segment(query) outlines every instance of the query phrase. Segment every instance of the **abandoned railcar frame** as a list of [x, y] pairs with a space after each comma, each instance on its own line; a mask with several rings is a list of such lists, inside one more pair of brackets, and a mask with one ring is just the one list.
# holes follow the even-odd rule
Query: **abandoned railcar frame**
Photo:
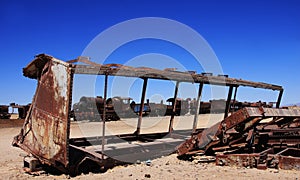
[[[24, 76], [38, 80], [36, 92], [22, 128], [19, 135], [14, 138], [13, 144], [28, 152], [42, 164], [52, 167], [64, 173], [75, 175], [84, 172], [104, 170], [118, 164], [127, 163], [106, 155], [107, 143], [119, 141], [114, 137], [130, 142], [139, 141], [144, 149], [149, 149], [153, 157], [159, 157], [163, 147], [164, 152], [172, 153], [177, 151], [180, 156], [190, 154], [194, 152], [213, 153], [226, 149], [245, 149], [251, 146], [258, 146], [254, 141], [254, 135], [245, 136], [250, 130], [253, 135], [258, 124], [265, 118], [275, 118], [269, 125], [293, 124], [298, 122], [300, 110], [283, 110], [279, 109], [283, 91], [282, 86], [231, 78], [224, 76], [218, 76], [174, 71], [132, 67], [116, 64], [100, 65], [83, 58], [79, 58], [65, 62], [48, 55], [40, 54], [23, 69]], [[70, 126], [72, 114], [72, 92], [74, 74], [84, 74], [105, 76], [103, 102], [107, 101], [107, 82], [109, 76], [135, 77], [143, 79], [143, 84], [139, 108], [137, 108], [137, 123], [136, 130], [129, 134], [121, 134], [113, 136], [105, 136], [106, 109], [105, 104], [101, 114], [102, 124], [102, 133], [95, 137], [70, 138]], [[175, 81], [176, 85], [172, 104], [168, 131], [165, 132], [142, 134], [141, 129], [145, 106], [145, 97], [148, 79], [167, 80]], [[224, 120], [207, 130], [197, 128], [198, 116], [200, 109], [201, 95], [203, 86], [207, 84], [225, 86], [229, 88], [224, 110]], [[173, 128], [173, 124], [176, 108], [178, 85], [182, 82], [186, 82], [199, 84], [197, 100], [192, 128], [188, 133], [193, 135], [189, 138], [185, 137], [180, 139]], [[275, 108], [245, 108], [228, 115], [232, 100], [235, 103], [237, 90], [241, 86], [266, 89], [279, 92]], [[129, 152], [134, 153], [131, 158], [141, 159], [146, 152], [135, 146], [128, 146]], [[203, 138], [207, 139], [209, 133], [213, 128], [216, 133], [213, 139], [203, 146]], [[267, 142], [264, 147], [259, 147], [261, 152], [267, 148], [272, 148], [274, 154], [281, 152], [282, 148], [269, 147]], [[97, 151], [85, 147], [92, 146], [91, 142], [100, 146]], [[294, 135], [291, 148], [295, 148], [299, 144]], [[156, 139], [168, 136], [167, 140], [154, 143]], [[292, 130], [296, 136], [299, 131], [298, 126]], [[235, 128], [240, 135], [227, 131]], [[219, 156], [218, 163], [223, 162], [227, 162]], [[124, 156], [129, 156], [129, 154], [119, 154], [115, 149], [119, 157]], [[289, 151], [297, 151], [296, 148]], [[261, 129], [259, 133], [264, 134]], [[258, 166], [259, 162], [253, 165]], [[85, 64], [75, 64], [80, 62]], [[238, 115], [242, 113], [244, 116]]]

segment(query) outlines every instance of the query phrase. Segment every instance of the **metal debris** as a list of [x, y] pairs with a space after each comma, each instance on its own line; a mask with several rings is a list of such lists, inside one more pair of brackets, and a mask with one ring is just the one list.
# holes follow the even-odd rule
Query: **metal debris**
[[[300, 109], [261, 108], [253, 108], [246, 107], [234, 113], [219, 123], [201, 132], [195, 134], [188, 140], [177, 147], [177, 152], [180, 157], [186, 154], [192, 154], [201, 150], [206, 154], [216, 154], [216, 165], [224, 165], [265, 169], [269, 167], [284, 169], [292, 169], [299, 170], [300, 164], [299, 157], [300, 159], [300, 138], [300, 128], [298, 123], [300, 116]], [[262, 120], [269, 120], [266, 122]]]

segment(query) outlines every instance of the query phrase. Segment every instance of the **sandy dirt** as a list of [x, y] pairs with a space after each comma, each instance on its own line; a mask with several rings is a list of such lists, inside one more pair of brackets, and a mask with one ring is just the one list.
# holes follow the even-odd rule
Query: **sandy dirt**
[[[71, 124], [70, 138], [74, 137], [73, 138], [85, 136], [88, 137], [93, 136], [97, 136], [102, 135], [102, 122], [93, 122], [79, 121]], [[143, 117], [141, 125], [141, 134], [153, 133], [162, 132], [167, 132], [169, 127], [170, 116], [166, 116], [164, 117]], [[128, 134], [132, 133], [136, 130], [137, 122], [137, 118], [128, 118], [117, 121], [106, 122], [106, 128], [105, 135]], [[174, 130], [191, 130], [193, 124], [194, 116], [189, 115], [187, 116], [175, 116], [173, 126]], [[222, 119], [223, 114], [204, 114], [199, 116], [199, 119], [197, 124], [197, 128], [203, 128], [211, 126]]]
[[[200, 163], [198, 157], [191, 161], [179, 160], [175, 154], [155, 159], [148, 163], [144, 162], [125, 166], [118, 166], [113, 168], [104, 173], [96, 174], [91, 173], [86, 175], [80, 175], [71, 179], [271, 179], [300, 179], [300, 171], [268, 169], [264, 170], [230, 167], [223, 167], [217, 166], [213, 163]], [[23, 168], [23, 158], [26, 154], [25, 152], [18, 148], [10, 146], [14, 136], [18, 134], [22, 125], [22, 120], [0, 120], [0, 149], [0, 179], [69, 179], [69, 175], [53, 175], [45, 173], [38, 176], [34, 176], [24, 173]], [[135, 121], [128, 119], [127, 122], [119, 121], [108, 123], [108, 128], [112, 134], [122, 132], [127, 133], [127, 131], [132, 132], [134, 129]], [[94, 124], [81, 122], [82, 123], [72, 123], [71, 135], [75, 137], [86, 133], [83, 127], [98, 127]], [[152, 131], [158, 127], [163, 128], [168, 127], [168, 120], [158, 120], [156, 123], [152, 122], [145, 122], [143, 126], [143, 132]], [[202, 124], [198, 122], [198, 128], [208, 123], [202, 119]], [[177, 128], [180, 123], [180, 120], [176, 120], [174, 124]], [[92, 133], [88, 135], [94, 135]]]

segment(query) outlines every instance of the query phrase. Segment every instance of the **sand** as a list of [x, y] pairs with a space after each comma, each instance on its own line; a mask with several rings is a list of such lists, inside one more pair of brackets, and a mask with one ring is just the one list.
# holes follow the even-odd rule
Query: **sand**
[[[199, 163], [200, 156], [191, 161], [179, 160], [175, 154], [174, 154], [152, 160], [147, 165], [144, 161], [139, 164], [135, 164], [124, 166], [118, 166], [108, 170], [108, 172], [96, 174], [90, 173], [86, 175], [83, 174], [71, 179], [271, 179], [300, 179], [300, 171], [271, 169], [263, 170], [232, 167], [223, 167], [217, 166], [213, 163]], [[22, 120], [7, 121], [9, 120], [0, 120], [0, 130], [1, 134], [0, 141], [0, 179], [69, 179], [69, 175], [53, 175], [45, 173], [38, 176], [34, 176], [27, 174], [23, 171], [23, 158], [26, 154], [23, 150], [11, 146], [12, 138], [19, 133], [22, 124]], [[111, 122], [106, 125], [111, 134], [133, 132], [136, 121], [129, 119], [125, 121], [121, 121]], [[99, 132], [101, 123], [93, 122], [94, 123], [80, 122], [76, 122], [71, 124], [71, 136], [76, 137], [86, 133], [83, 127], [87, 128], [94, 127], [94, 131], [91, 128], [88, 135], [94, 135], [95, 131]], [[164, 120], [148, 121], [146, 117], [143, 122], [143, 130], [146, 134], [149, 131], [164, 129], [168, 127], [168, 119]], [[192, 122], [191, 117], [183, 119], [182, 120], [183, 125], [179, 126], [181, 122], [177, 119], [174, 123], [174, 126], [178, 128], [188, 128], [192, 127], [186, 122]], [[202, 122], [197, 124], [200, 127], [208, 124], [202, 117]], [[98, 123], [98, 127], [94, 125]]]

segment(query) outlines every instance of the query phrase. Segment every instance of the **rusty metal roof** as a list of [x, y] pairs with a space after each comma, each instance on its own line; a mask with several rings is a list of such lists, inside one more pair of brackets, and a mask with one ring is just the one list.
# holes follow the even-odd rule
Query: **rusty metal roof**
[[[75, 74], [105, 75], [131, 77], [148, 78], [153, 79], [170, 80], [183, 82], [200, 83], [216, 85], [227, 86], [244, 86], [274, 90], [283, 90], [282, 86], [260, 82], [256, 82], [222, 76], [219, 75], [215, 76], [210, 74], [209, 76], [204, 73], [199, 74], [187, 72], [175, 71], [171, 69], [162, 70], [144, 67], [135, 67], [125, 66], [118, 64], [108, 64], [102, 65], [91, 61], [87, 58], [80, 57], [76, 59], [66, 62], [57, 59], [51, 56], [43, 54], [39, 54], [41, 55], [37, 55], [33, 61], [23, 69], [24, 76], [37, 79], [42, 70], [42, 69], [46, 62], [50, 60], [55, 61], [71, 68]], [[75, 64], [75, 62], [81, 62], [87, 65]]]

